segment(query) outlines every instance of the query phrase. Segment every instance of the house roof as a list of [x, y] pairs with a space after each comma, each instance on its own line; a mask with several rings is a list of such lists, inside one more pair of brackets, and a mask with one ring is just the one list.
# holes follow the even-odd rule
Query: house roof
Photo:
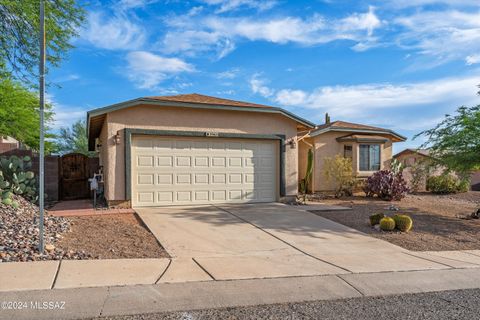
[[430, 157], [430, 150], [426, 149], [415, 149], [407, 148], [394, 155], [393, 158], [395, 158], [399, 156], [409, 152], [412, 153], [418, 154], [423, 156]]
[[92, 110], [87, 112], [87, 131], [90, 151], [94, 149], [95, 138], [98, 137], [107, 113], [122, 109], [139, 105], [146, 105], [172, 107], [194, 108], [201, 109], [215, 109], [236, 111], [260, 112], [281, 114], [293, 120], [307, 128], [315, 128], [315, 124], [292, 113], [281, 108], [270, 106], [246, 102], [215, 97], [193, 93], [187, 94], [168, 96], [159, 96], [143, 97], [123, 102]]
[[333, 121], [335, 122], [328, 123], [321, 125], [317, 126], [317, 128], [311, 132], [310, 131], [310, 136], [313, 137], [330, 131], [347, 132], [365, 133], [372, 134], [383, 134], [395, 137], [394, 138], [394, 141], [405, 141], [407, 138], [397, 133], [392, 130], [383, 128], [348, 122], [342, 121]]
[[190, 94], [185, 94], [169, 96], [153, 96], [147, 97], [154, 100], [163, 101], [168, 101], [181, 102], [202, 104], [211, 105], [215, 105], [234, 106], [243, 107], [266, 108], [273, 108], [270, 106], [264, 105], [247, 102], [227, 99], [210, 96], [194, 93]]

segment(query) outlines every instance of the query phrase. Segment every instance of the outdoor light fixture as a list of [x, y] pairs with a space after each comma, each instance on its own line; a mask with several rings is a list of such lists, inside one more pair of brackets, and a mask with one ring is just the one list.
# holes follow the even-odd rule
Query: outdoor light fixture
[[120, 140], [121, 136], [120, 138], [120, 133], [116, 132], [118, 133], [114, 136], [114, 143], [117, 145], [121, 143], [121, 138]]
[[287, 143], [289, 145], [291, 149], [295, 149], [296, 147], [296, 142], [294, 138], [290, 139]]

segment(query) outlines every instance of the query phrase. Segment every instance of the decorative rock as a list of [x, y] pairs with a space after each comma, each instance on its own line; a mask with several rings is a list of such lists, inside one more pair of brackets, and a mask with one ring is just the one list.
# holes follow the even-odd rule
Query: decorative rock
[[69, 259], [86, 259], [93, 258], [89, 253], [72, 251], [68, 254], [54, 245], [61, 238], [63, 233], [70, 231], [70, 225], [69, 220], [61, 217], [56, 217], [45, 215], [44, 228], [45, 241], [49, 243], [45, 247], [46, 250], [44, 254], [40, 254], [37, 249], [38, 248], [39, 230], [37, 223], [38, 219], [38, 207], [28, 201], [17, 195], [12, 195], [12, 199], [19, 203], [18, 209], [0, 203], [0, 262], [28, 261]]

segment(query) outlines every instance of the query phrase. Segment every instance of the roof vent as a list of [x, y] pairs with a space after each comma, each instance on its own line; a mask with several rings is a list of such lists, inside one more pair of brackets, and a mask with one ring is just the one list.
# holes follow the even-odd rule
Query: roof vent
[[330, 124], [331, 120], [330, 122], [330, 117], [328, 113], [326, 113], [325, 116], [325, 124]]

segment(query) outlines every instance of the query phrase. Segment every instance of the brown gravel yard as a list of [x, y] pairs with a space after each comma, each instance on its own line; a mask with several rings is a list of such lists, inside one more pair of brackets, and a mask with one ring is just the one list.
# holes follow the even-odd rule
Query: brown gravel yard
[[[410, 250], [419, 251], [463, 250], [480, 249], [480, 219], [468, 220], [460, 218], [471, 213], [480, 206], [480, 192], [473, 192], [451, 195], [437, 195], [429, 194], [409, 195], [401, 201], [388, 202], [363, 196], [357, 196], [339, 199], [330, 198], [318, 200], [323, 203], [352, 207], [352, 211], [322, 212], [318, 211], [313, 213], [353, 228], [373, 236], [390, 242]], [[410, 215], [413, 219], [413, 230], [408, 233], [377, 231], [368, 224], [368, 217], [372, 214], [382, 212], [389, 215], [400, 213]], [[401, 210], [397, 212], [387, 210], [390, 205], [397, 206]]]
[[74, 217], [67, 218], [71, 223], [71, 231], [65, 234], [63, 238], [57, 243], [57, 246], [66, 250], [76, 250], [88, 252], [95, 258], [101, 259], [136, 258], [163, 258], [169, 256], [163, 247], [158, 243], [156, 239], [137, 217], [136, 214], [109, 214], [109, 215]]

